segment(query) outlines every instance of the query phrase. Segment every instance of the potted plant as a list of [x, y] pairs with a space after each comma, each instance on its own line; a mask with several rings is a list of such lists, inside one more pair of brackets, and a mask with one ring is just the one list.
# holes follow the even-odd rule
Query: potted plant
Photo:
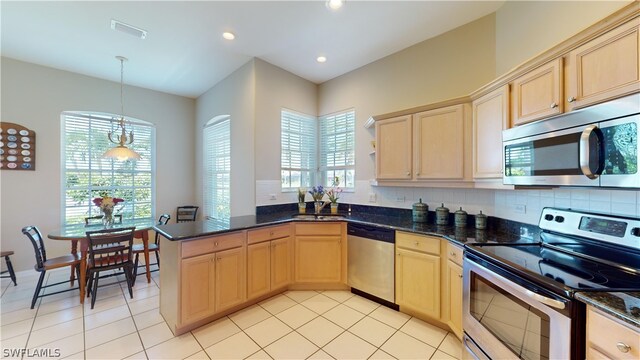
[[340, 181], [339, 182], [339, 177], [336, 176], [333, 181], [332, 184], [333, 188], [330, 189], [326, 191], [327, 196], [331, 204], [331, 213], [333, 214], [337, 214], [338, 210], [338, 202], [339, 196], [342, 191], [338, 186]]
[[313, 187], [312, 188], [309, 192], [313, 198], [314, 202], [315, 213], [319, 213], [323, 206], [322, 198], [324, 197], [325, 191], [322, 185], [318, 185]]
[[299, 213], [305, 213], [306, 211], [306, 202], [305, 204], [306, 189], [304, 188], [299, 188], [298, 191], [298, 205]]

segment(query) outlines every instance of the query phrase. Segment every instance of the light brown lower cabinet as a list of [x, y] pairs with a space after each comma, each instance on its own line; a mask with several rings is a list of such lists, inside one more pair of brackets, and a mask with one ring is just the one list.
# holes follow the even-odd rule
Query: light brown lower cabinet
[[229, 250], [223, 251], [215, 254], [215, 311], [219, 312], [240, 304], [244, 302], [246, 298], [246, 281], [244, 248], [237, 248]]
[[284, 238], [249, 245], [247, 248], [247, 298], [250, 299], [256, 298], [276, 289], [285, 287], [291, 283], [291, 262], [292, 264], [291, 238], [288, 236]]
[[621, 321], [601, 312], [590, 306], [587, 307], [586, 356], [587, 360], [596, 359], [640, 359], [640, 329], [632, 327]]
[[346, 242], [343, 238], [346, 231], [344, 231], [345, 223], [299, 223], [295, 224], [295, 239], [294, 250], [295, 254], [294, 271], [296, 283], [346, 283]]
[[215, 313], [215, 258], [216, 254], [207, 254], [183, 260], [181, 268], [181, 282], [182, 286], [181, 293], [181, 318], [183, 323], [188, 323], [205, 318]]
[[[443, 320], [447, 323], [454, 334], [461, 338], [463, 330], [462, 327], [462, 303], [463, 281], [462, 254], [462, 249], [448, 243], [448, 250], [446, 264], [445, 282], [443, 288], [443, 298], [447, 305], [446, 311], [443, 315]], [[450, 258], [455, 254], [456, 258]], [[456, 261], [457, 257], [460, 261]]]

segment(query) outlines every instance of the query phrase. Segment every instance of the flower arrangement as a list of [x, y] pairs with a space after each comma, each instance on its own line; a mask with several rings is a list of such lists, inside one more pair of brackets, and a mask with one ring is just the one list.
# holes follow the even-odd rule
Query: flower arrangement
[[336, 204], [339, 199], [339, 196], [342, 191], [341, 189], [337, 188], [334, 188], [327, 190], [326, 193], [331, 203]]
[[102, 196], [104, 197], [98, 197], [93, 199], [93, 203], [97, 206], [99, 207], [102, 212], [106, 212], [113, 211], [114, 206], [121, 202], [124, 202], [124, 199], [107, 196]]
[[322, 199], [325, 193], [324, 187], [322, 185], [318, 185], [313, 187], [311, 188], [313, 189], [309, 190], [309, 195], [310, 193], [313, 199], [313, 200], [317, 202], [322, 201]]

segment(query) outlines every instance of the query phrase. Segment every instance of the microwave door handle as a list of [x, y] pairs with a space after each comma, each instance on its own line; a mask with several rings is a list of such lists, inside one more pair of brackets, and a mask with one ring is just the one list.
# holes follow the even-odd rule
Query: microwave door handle
[[580, 137], [579, 144], [579, 162], [580, 168], [583, 174], [590, 179], [596, 179], [599, 175], [592, 172], [590, 165], [590, 143], [589, 141], [592, 134], [597, 129], [597, 125], [590, 125], [583, 131]]

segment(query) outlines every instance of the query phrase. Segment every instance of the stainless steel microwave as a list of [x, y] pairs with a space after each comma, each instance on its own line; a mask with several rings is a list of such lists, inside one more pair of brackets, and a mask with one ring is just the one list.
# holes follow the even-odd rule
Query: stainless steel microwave
[[640, 174], [638, 170], [638, 159], [640, 152], [638, 145], [638, 131], [640, 127], [640, 93], [625, 97], [548, 119], [502, 131], [504, 168], [503, 183], [511, 185], [534, 186], [582, 186], [597, 187], [640, 188]]

